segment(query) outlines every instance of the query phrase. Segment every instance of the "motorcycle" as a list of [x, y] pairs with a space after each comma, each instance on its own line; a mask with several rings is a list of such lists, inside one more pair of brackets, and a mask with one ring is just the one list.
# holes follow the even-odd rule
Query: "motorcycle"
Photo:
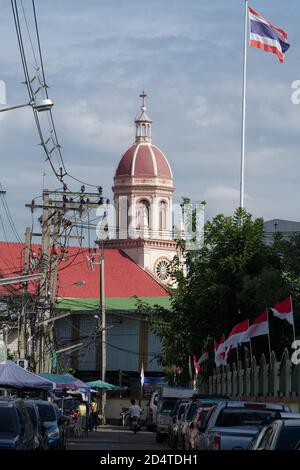
[[131, 429], [134, 433], [135, 434], [139, 431], [141, 427], [140, 423], [140, 419], [138, 417], [134, 416], [131, 420]]
[[123, 407], [120, 413], [120, 414], [122, 421], [122, 426], [124, 427], [126, 424], [126, 420], [127, 422], [129, 408]]

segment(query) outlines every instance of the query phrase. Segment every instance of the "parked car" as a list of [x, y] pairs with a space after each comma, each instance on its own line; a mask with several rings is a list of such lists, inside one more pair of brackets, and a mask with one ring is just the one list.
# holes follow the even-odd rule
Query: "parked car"
[[27, 410], [22, 399], [14, 399], [2, 397], [0, 399], [0, 448], [3, 449], [28, 450], [34, 450], [35, 446], [34, 433], [32, 424]]
[[66, 444], [66, 437], [64, 419], [60, 416], [58, 407], [54, 404], [46, 401], [40, 400], [35, 401], [38, 408], [42, 421], [48, 432], [48, 444], [50, 449], [64, 449]]
[[159, 398], [159, 392], [155, 390], [152, 394], [148, 405], [146, 419], [146, 424], [147, 430], [151, 431], [155, 431], [156, 429], [157, 409]]
[[198, 445], [200, 450], [219, 450], [246, 449], [259, 430], [271, 419], [276, 418], [276, 414], [281, 411], [291, 411], [287, 405], [268, 403], [262, 403], [238, 401], [221, 401], [215, 407], [209, 419], [205, 430], [199, 437]]
[[263, 429], [262, 434], [261, 432], [257, 439], [257, 445], [255, 442], [251, 450], [276, 450], [280, 451], [285, 450], [297, 450], [299, 446], [300, 442], [300, 419], [284, 419], [282, 420], [276, 420], [271, 424]]
[[43, 424], [42, 420], [40, 416], [38, 408], [34, 401], [29, 400], [25, 400], [24, 403], [30, 417], [33, 429], [34, 435], [35, 445], [35, 449], [44, 450], [48, 450], [48, 433], [46, 428]]
[[190, 401], [187, 405], [184, 413], [180, 420], [178, 427], [178, 431], [177, 448], [181, 450], [185, 450], [185, 435], [188, 427], [194, 418], [195, 415], [200, 405], [198, 401]]
[[209, 407], [202, 406], [196, 410], [196, 414], [193, 420], [189, 425], [186, 431], [185, 436], [185, 450], [197, 450], [197, 439], [198, 435], [202, 430], [205, 426], [209, 416], [212, 411], [213, 406]]
[[167, 441], [168, 439], [168, 444], [171, 449], [177, 449], [178, 443], [178, 434], [179, 424], [181, 419], [185, 412], [186, 407], [188, 403], [185, 399], [180, 399], [182, 400], [178, 400], [171, 414], [170, 418], [171, 420], [169, 425], [168, 436]]
[[185, 398], [190, 398], [194, 395], [194, 390], [186, 388], [173, 387], [165, 386], [159, 393], [159, 399], [157, 411], [156, 428], [156, 438], [157, 442], [162, 442], [167, 437], [168, 433], [169, 425], [171, 422], [171, 415], [172, 411], [175, 407], [178, 399]]
[[[261, 447], [267, 445], [265, 444], [266, 440], [266, 435], [267, 431], [270, 432], [269, 429], [271, 429], [273, 423], [270, 423], [270, 425], [263, 428], [259, 431], [250, 444], [248, 448], [248, 450], [260, 450]], [[277, 420], [277, 421], [281, 420], [285, 421], [290, 420], [298, 420], [300, 423], [300, 413], [278, 413], [278, 417], [277, 415], [275, 420], [273, 422]], [[300, 443], [300, 437], [299, 439], [299, 445]]]

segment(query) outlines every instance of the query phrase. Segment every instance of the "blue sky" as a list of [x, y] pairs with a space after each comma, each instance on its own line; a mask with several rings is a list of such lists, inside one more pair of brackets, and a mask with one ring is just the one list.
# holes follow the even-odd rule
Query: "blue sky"
[[[154, 0], [145, 3], [135, 0], [56, 0], [48, 1], [36, 0], [47, 80], [55, 106], [53, 112], [67, 167], [75, 176], [103, 186], [106, 194], [110, 197], [114, 171], [121, 156], [134, 140], [133, 120], [139, 109], [139, 94], [144, 88], [149, 95], [147, 111], [153, 120], [153, 140], [164, 152], [172, 166], [176, 190], [175, 199], [179, 201], [182, 196], [189, 196], [195, 201], [207, 200], [206, 217], [210, 218], [220, 212], [231, 214], [239, 202], [241, 102], [244, 5], [241, 0]], [[291, 83], [300, 78], [298, 67], [300, 56], [299, 20], [300, 10], [298, 0], [252, 0], [249, 4], [277, 26], [287, 30], [291, 45], [284, 64], [280, 64], [276, 56], [249, 48], [247, 110], [246, 206], [256, 217], [299, 219], [298, 203], [300, 194], [299, 177], [299, 139], [300, 107], [291, 103]], [[51, 188], [59, 186], [44, 158], [30, 109], [23, 109], [0, 115], [1, 163], [0, 181], [7, 191], [7, 200], [20, 234], [31, 221], [31, 215], [24, 205], [42, 192], [44, 170], [46, 174], [45, 185]], [[1, 78], [6, 82], [8, 105], [27, 101], [20, 59], [9, 0], [2, 0], [0, 15], [0, 48]], [[22, 0], [27, 12], [32, 0]], [[33, 60], [29, 49], [29, 63], [32, 71]], [[74, 183], [72, 189], [79, 189]]]

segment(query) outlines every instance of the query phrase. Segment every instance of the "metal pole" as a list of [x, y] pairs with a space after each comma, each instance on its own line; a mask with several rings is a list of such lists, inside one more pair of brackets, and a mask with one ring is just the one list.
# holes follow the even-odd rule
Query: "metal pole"
[[251, 338], [249, 338], [250, 348], [250, 363], [252, 367], [252, 358], [253, 354], [252, 347]]
[[[102, 339], [102, 381], [106, 381], [106, 321], [105, 298], [105, 281], [104, 258], [104, 250], [103, 239], [102, 241], [100, 257], [100, 295], [101, 303], [100, 301], [101, 317]], [[101, 399], [102, 407], [102, 423], [106, 424], [105, 412], [106, 398], [106, 390], [102, 388], [102, 401]]]
[[267, 313], [268, 325], [269, 328], [268, 333], [268, 343], [269, 353], [270, 367], [272, 363], [271, 350], [270, 334], [270, 330], [269, 315], [269, 309], [267, 309]]
[[242, 108], [242, 125], [241, 148], [241, 157], [240, 180], [240, 207], [244, 209], [244, 181], [245, 159], [245, 136], [246, 114], [246, 89], [247, 67], [247, 53], [248, 31], [248, 0], [245, 0], [245, 19], [244, 42], [244, 49], [243, 72], [243, 85]]
[[12, 107], [3, 108], [1, 109], [0, 107], [0, 112], [3, 112], [12, 110], [21, 108], [30, 106], [32, 104], [30, 103], [26, 103], [26, 104], [11, 106]]
[[[43, 205], [42, 234], [42, 256], [41, 271], [43, 275], [41, 280], [40, 291], [40, 297], [46, 302], [48, 295], [48, 274], [50, 258], [50, 246], [51, 224], [50, 215], [49, 196], [49, 192], [46, 188], [43, 191]], [[38, 352], [38, 372], [43, 372], [45, 364], [44, 362], [45, 358], [45, 353], [44, 351], [45, 347], [44, 334], [46, 333], [43, 325], [39, 329], [37, 350]]]
[[293, 315], [293, 326], [292, 324], [293, 328], [293, 331], [294, 341], [296, 340], [295, 329], [294, 317], [293, 306], [292, 296], [290, 294], [290, 301], [292, 309]]

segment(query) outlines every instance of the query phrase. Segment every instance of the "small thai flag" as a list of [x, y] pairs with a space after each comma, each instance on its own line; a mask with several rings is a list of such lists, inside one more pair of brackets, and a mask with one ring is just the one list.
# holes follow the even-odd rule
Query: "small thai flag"
[[267, 52], [273, 53], [277, 55], [281, 63], [284, 61], [284, 54], [290, 46], [287, 41], [288, 37], [287, 33], [285, 31], [274, 26], [267, 20], [265, 18], [250, 7], [248, 7], [249, 16], [250, 24], [250, 46], [262, 49]]

